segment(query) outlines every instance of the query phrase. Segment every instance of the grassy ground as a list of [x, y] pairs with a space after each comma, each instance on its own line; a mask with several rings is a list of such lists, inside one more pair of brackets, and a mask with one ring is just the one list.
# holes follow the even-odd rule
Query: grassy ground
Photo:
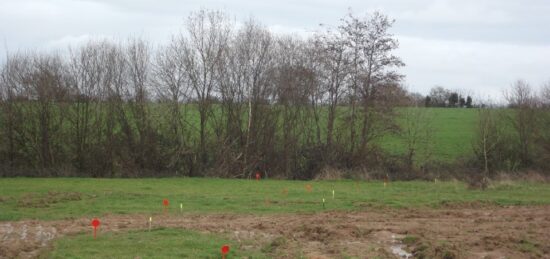
[[[158, 228], [150, 231], [132, 231], [121, 233], [107, 233], [99, 235], [95, 240], [87, 233], [80, 234], [76, 236], [66, 236], [56, 241], [47, 256], [51, 258], [168, 258], [219, 258], [221, 253], [221, 245], [226, 244], [230, 246], [230, 251], [227, 255], [227, 258], [241, 258], [245, 255], [239, 249], [235, 242], [221, 237], [208, 234], [200, 234], [195, 232], [179, 229]], [[245, 253], [250, 258], [264, 258], [260, 251], [252, 252], [250, 250]]]
[[[305, 181], [263, 180], [259, 182], [247, 180], [185, 178], [145, 179], [104, 179], [58, 178], [43, 179], [29, 178], [0, 178], [0, 220], [40, 219], [45, 220], [88, 217], [99, 217], [107, 213], [118, 214], [144, 213], [154, 215], [162, 212], [162, 200], [167, 199], [171, 202], [167, 213], [180, 213], [180, 203], [184, 213], [251, 213], [255, 214], [276, 213], [314, 212], [323, 210], [322, 198], [326, 199], [325, 210], [360, 210], [373, 206], [408, 207], [418, 207], [425, 206], [436, 207], [442, 204], [480, 201], [501, 204], [550, 204], [550, 189], [546, 184], [524, 183], [512, 183], [493, 187], [486, 191], [468, 190], [464, 184], [459, 182], [392, 182], [386, 187], [380, 182], [328, 181]], [[311, 185], [311, 192], [307, 191], [306, 185]], [[332, 200], [332, 190], [336, 192]]]
[[[527, 183], [509, 183], [496, 185], [485, 191], [469, 190], [462, 182], [390, 182], [386, 188], [382, 182], [327, 181], [243, 180], [187, 178], [141, 179], [22, 178], [0, 178], [0, 221], [30, 219], [51, 220], [56, 219], [101, 217], [106, 214], [127, 214], [138, 213], [155, 216], [162, 213], [162, 199], [170, 199], [169, 213], [178, 214], [182, 203], [184, 213], [194, 214], [209, 213], [242, 213], [246, 214], [305, 213], [333, 210], [345, 211], [368, 210], [374, 207], [438, 207], [456, 203], [485, 202], [506, 205], [527, 205], [550, 204], [550, 188], [547, 184]], [[42, 254], [49, 258], [170, 258], [178, 257], [199, 258], [219, 258], [221, 244], [229, 244], [232, 248], [230, 258], [247, 256], [251, 258], [271, 257], [270, 249], [241, 250], [238, 243], [227, 234], [218, 235], [199, 233], [183, 229], [159, 228], [151, 231], [101, 232], [95, 240], [89, 232], [60, 237]], [[332, 189], [336, 195], [332, 199]], [[323, 197], [327, 201], [323, 207]]]

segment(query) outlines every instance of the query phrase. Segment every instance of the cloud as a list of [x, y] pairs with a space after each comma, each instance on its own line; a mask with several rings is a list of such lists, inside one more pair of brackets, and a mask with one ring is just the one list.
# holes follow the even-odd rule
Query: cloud
[[496, 99], [501, 98], [502, 90], [509, 87], [511, 83], [519, 79], [524, 79], [536, 85], [550, 79], [547, 68], [549, 64], [550, 50], [550, 45], [545, 46], [533, 45], [521, 45], [505, 43], [496, 43], [461, 41], [451, 41], [399, 36], [400, 47], [397, 53], [407, 65], [401, 71], [407, 75], [407, 81], [412, 88], [426, 94], [432, 86], [441, 85], [449, 88], [469, 90], [474, 93], [482, 93]]
[[550, 0], [532, 0], [528, 2], [520, 0], [371, 0], [367, 1], [359, 0], [285, 0], [275, 1], [237, 0], [231, 2], [215, 0], [166, 0], [162, 1], [144, 0], [1, 0], [0, 5], [0, 63], [5, 57], [6, 46], [11, 51], [61, 49], [93, 39], [105, 37], [119, 41], [131, 36], [140, 36], [158, 45], [170, 39], [170, 35], [181, 30], [185, 19], [190, 12], [205, 8], [224, 10], [238, 21], [244, 21], [252, 16], [277, 34], [288, 33], [299, 35], [308, 35], [318, 28], [319, 23], [337, 25], [350, 6], [357, 15], [379, 10], [397, 20], [392, 30], [402, 43], [398, 53], [408, 65], [402, 70], [407, 76], [407, 82], [415, 91], [426, 92], [434, 85], [438, 84], [454, 88], [466, 88], [496, 96], [500, 94], [500, 89], [507, 87], [516, 79], [523, 78], [536, 84], [550, 79], [550, 74], [546, 68], [550, 66], [550, 31], [543, 26], [550, 23]]

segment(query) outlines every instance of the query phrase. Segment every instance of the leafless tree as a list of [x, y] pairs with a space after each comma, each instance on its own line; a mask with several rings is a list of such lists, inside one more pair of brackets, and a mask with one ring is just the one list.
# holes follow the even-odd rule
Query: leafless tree
[[[375, 121], [377, 117], [381, 117], [379, 112], [388, 110], [386, 109], [372, 109], [376, 104], [376, 97], [383, 93], [383, 88], [389, 86], [401, 80], [403, 76], [392, 69], [405, 65], [398, 57], [393, 55], [392, 51], [398, 48], [398, 42], [389, 31], [394, 21], [377, 11], [371, 15], [361, 19], [354, 16], [350, 13], [343, 21], [343, 25], [340, 28], [347, 37], [347, 44], [351, 52], [351, 81], [350, 88], [352, 112], [351, 117], [350, 134], [352, 150], [355, 143], [355, 101], [358, 97], [361, 102], [362, 113], [361, 138], [360, 144], [362, 150], [366, 150], [370, 141], [384, 132], [386, 127], [377, 127]], [[375, 132], [380, 128], [383, 132]]]
[[[538, 116], [538, 121], [537, 127], [541, 129], [546, 129], [550, 128], [550, 80], [542, 86], [540, 96], [540, 108]], [[548, 169], [548, 162], [550, 158], [550, 132], [547, 130], [538, 130], [536, 139], [537, 138], [539, 158], [539, 163], [543, 168]]]
[[189, 102], [190, 90], [189, 79], [186, 73], [184, 55], [186, 41], [174, 36], [168, 44], [157, 51], [156, 60], [153, 70], [153, 83], [155, 87], [158, 99], [164, 104], [168, 105], [169, 112], [167, 116], [163, 116], [166, 120], [168, 127], [168, 132], [166, 132], [169, 141], [167, 149], [170, 154], [167, 163], [167, 167], [176, 169], [185, 170], [183, 157], [189, 154], [188, 148], [189, 134], [185, 123], [187, 117], [186, 113], [187, 109], [185, 103]]
[[184, 62], [191, 86], [194, 92], [195, 99], [196, 97], [200, 120], [199, 158], [201, 166], [207, 163], [206, 143], [207, 139], [207, 124], [211, 111], [213, 92], [216, 88], [217, 76], [217, 66], [223, 59], [224, 50], [227, 48], [231, 30], [231, 26], [227, 17], [224, 13], [217, 11], [202, 10], [193, 13], [188, 17], [186, 25], [188, 36], [186, 40], [184, 52]]
[[64, 158], [65, 154], [61, 143], [64, 137], [63, 126], [65, 115], [65, 105], [68, 92], [66, 66], [59, 55], [54, 54], [50, 55], [46, 54], [31, 53], [24, 57], [19, 68], [17, 80], [21, 80], [16, 85], [21, 86], [21, 91], [30, 103], [21, 105], [21, 116], [24, 116], [25, 121], [21, 128], [20, 136], [24, 136], [23, 151], [34, 164], [36, 169], [50, 169], [58, 165]]
[[350, 70], [350, 58], [346, 46], [345, 35], [342, 34], [342, 30], [334, 31], [329, 30], [317, 36], [316, 42], [320, 51], [319, 59], [320, 65], [319, 82], [321, 85], [322, 93], [326, 95], [326, 100], [328, 107], [328, 115], [326, 130], [326, 143], [329, 148], [332, 147], [334, 126], [337, 119], [337, 108], [344, 92], [345, 83], [348, 78]]
[[504, 93], [505, 97], [509, 104], [515, 110], [511, 113], [510, 120], [517, 134], [518, 146], [520, 160], [523, 166], [530, 166], [533, 160], [532, 153], [534, 138], [537, 129], [536, 126], [536, 100], [531, 87], [528, 83], [522, 80], [519, 80], [513, 84], [510, 90]]
[[25, 106], [22, 101], [28, 98], [24, 86], [26, 80], [29, 76], [31, 67], [32, 60], [29, 55], [18, 53], [12, 55], [7, 55], [6, 62], [3, 66], [0, 76], [1, 106], [2, 110], [2, 133], [3, 139], [2, 143], [7, 143], [7, 147], [2, 147], [3, 152], [7, 157], [7, 163], [9, 167], [14, 167], [19, 166], [18, 161], [22, 154], [24, 154], [29, 140], [24, 127], [25, 122], [24, 117]]
[[[239, 67], [241, 67], [243, 89], [248, 105], [248, 113], [246, 135], [246, 139], [244, 149], [244, 164], [247, 165], [252, 155], [251, 144], [256, 146], [253, 150], [257, 150], [257, 146], [260, 142], [261, 132], [261, 125], [262, 119], [260, 118], [262, 109], [272, 92], [269, 82], [269, 72], [272, 66], [273, 52], [273, 40], [269, 31], [253, 20], [249, 20], [237, 35], [237, 41], [235, 47], [237, 48]], [[258, 167], [253, 162], [251, 167]], [[249, 170], [250, 174], [253, 172]], [[257, 160], [258, 158], [252, 159]]]
[[68, 64], [69, 82], [70, 92], [72, 96], [71, 105], [69, 105], [69, 113], [68, 120], [71, 127], [71, 134], [73, 141], [73, 151], [76, 170], [85, 171], [92, 169], [96, 161], [91, 157], [102, 151], [97, 150], [97, 146], [100, 143], [101, 133], [92, 129], [102, 128], [102, 112], [101, 108], [102, 94], [102, 86], [104, 83], [106, 72], [105, 67], [106, 53], [108, 42], [104, 41], [100, 42], [90, 42], [83, 46], [75, 50], [70, 49], [70, 56]]
[[498, 163], [503, 162], [499, 160], [499, 152], [502, 151], [500, 146], [504, 140], [502, 130], [502, 126], [499, 122], [501, 116], [495, 108], [480, 108], [478, 111], [478, 121], [476, 134], [477, 134], [473, 144], [474, 152], [477, 158], [482, 162], [483, 168], [483, 182], [488, 177], [490, 172], [494, 170]]
[[433, 122], [433, 115], [430, 110], [418, 107], [410, 107], [408, 108], [402, 109], [400, 114], [403, 122], [400, 134], [405, 143], [406, 149], [406, 161], [409, 171], [413, 170], [418, 161], [422, 161], [427, 164], [431, 160], [434, 145], [433, 136], [434, 131]]

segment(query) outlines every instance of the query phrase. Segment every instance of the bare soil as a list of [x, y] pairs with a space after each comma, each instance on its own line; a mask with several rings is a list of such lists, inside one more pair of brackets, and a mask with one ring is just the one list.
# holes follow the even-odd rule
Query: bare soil
[[[201, 215], [154, 215], [153, 227], [172, 227], [189, 229], [205, 233], [217, 233], [226, 235], [240, 244], [240, 250], [260, 249], [276, 258], [338, 258], [349, 257], [372, 258], [405, 258], [409, 256], [416, 258], [550, 258], [550, 206], [520, 206], [502, 207], [484, 204], [466, 204], [462, 206], [451, 206], [438, 209], [420, 208], [412, 209], [369, 208], [361, 212], [329, 212], [310, 214], [252, 215], [215, 214]], [[28, 220], [11, 222], [0, 222], [0, 258], [30, 258], [37, 257], [51, 249], [52, 240], [63, 236], [92, 231], [89, 218], [73, 220], [47, 221]], [[107, 231], [125, 231], [139, 229], [148, 229], [149, 215], [106, 215], [101, 220], [100, 234]]]

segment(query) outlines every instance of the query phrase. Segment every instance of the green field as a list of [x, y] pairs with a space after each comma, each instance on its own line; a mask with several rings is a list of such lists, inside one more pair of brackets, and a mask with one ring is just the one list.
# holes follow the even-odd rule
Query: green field
[[[460, 109], [438, 108], [421, 108], [426, 112], [431, 124], [431, 130], [430, 139], [432, 147], [431, 151], [433, 160], [447, 162], [472, 154], [472, 144], [475, 138], [475, 130], [477, 126], [478, 113], [477, 109]], [[405, 148], [404, 139], [398, 136], [389, 136], [383, 140], [381, 144], [383, 148], [391, 153], [397, 154], [401, 154], [405, 152]], [[398, 122], [403, 123], [403, 116], [400, 116]], [[397, 111], [403, 113], [402, 109]], [[412, 108], [404, 108], [407, 109], [414, 109]]]
[[[129, 214], [134, 213], [157, 214], [162, 212], [162, 199], [168, 199], [171, 203], [170, 213], [180, 213], [179, 205], [182, 204], [184, 213], [283, 213], [314, 212], [323, 211], [322, 199], [326, 197], [326, 210], [361, 210], [370, 206], [413, 207], [431, 206], [436, 207], [443, 203], [480, 201], [508, 205], [550, 204], [550, 189], [546, 184], [518, 183], [493, 187], [487, 191], [469, 190], [462, 182], [424, 182], [420, 181], [402, 182], [393, 182], [386, 189], [382, 182], [347, 181], [309, 181], [263, 180], [259, 182], [248, 180], [213, 179], [191, 178], [135, 179], [98, 179], [64, 178], [36, 179], [30, 178], [2, 178], [0, 182], [0, 220], [10, 220], [33, 219], [47, 220], [101, 216], [107, 213], [118, 214]], [[312, 185], [312, 191], [307, 193], [306, 184]], [[331, 199], [333, 187], [335, 191], [335, 200]], [[266, 205], [266, 200], [271, 201]]]
[[259, 251], [246, 251], [246, 254], [238, 250], [236, 242], [213, 235], [201, 234], [191, 231], [176, 229], [159, 228], [148, 231], [131, 231], [123, 233], [107, 233], [98, 237], [97, 239], [92, 239], [88, 233], [62, 238], [56, 241], [54, 245], [54, 249], [48, 253], [48, 257], [55, 258], [80, 258], [84, 257], [93, 258], [134, 258], [138, 257], [143, 258], [215, 258], [219, 257], [219, 253], [220, 244], [226, 244], [233, 248], [228, 254], [228, 258], [241, 258], [245, 256], [253, 258], [262, 258], [266, 257]]
[[[468, 156], [472, 154], [472, 143], [475, 138], [478, 116], [478, 109], [450, 108], [396, 108], [397, 117], [396, 121], [400, 127], [405, 128], [404, 117], [408, 110], [417, 109], [425, 113], [430, 123], [430, 140], [432, 147], [430, 151], [432, 160], [442, 162], [451, 162], [462, 157]], [[403, 154], [406, 150], [405, 141], [399, 133], [388, 133], [378, 142], [383, 149], [389, 153], [398, 155]], [[185, 108], [192, 127], [199, 128], [199, 116], [198, 112], [194, 106], [189, 105]], [[322, 140], [326, 140], [326, 133], [327, 115], [326, 110], [321, 109], [319, 123], [321, 128], [320, 135]], [[348, 111], [348, 108], [340, 107], [338, 110], [340, 121]], [[219, 114], [218, 109], [215, 105], [215, 114]], [[155, 112], [162, 112], [161, 106], [156, 108], [160, 108]], [[314, 130], [312, 124], [310, 129]], [[419, 150], [420, 154], [424, 151]], [[336, 123], [342, 123], [342, 121]]]

